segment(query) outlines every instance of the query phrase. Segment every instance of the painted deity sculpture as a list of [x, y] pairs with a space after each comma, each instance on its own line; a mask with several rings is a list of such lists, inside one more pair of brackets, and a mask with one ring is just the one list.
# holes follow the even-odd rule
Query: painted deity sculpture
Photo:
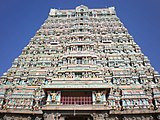
[[52, 94], [51, 92], [52, 102], [55, 102], [56, 101], [56, 97], [58, 93], [54, 92]]
[[96, 99], [97, 102], [101, 102], [102, 98], [103, 92], [97, 91], [99, 92], [95, 93]]

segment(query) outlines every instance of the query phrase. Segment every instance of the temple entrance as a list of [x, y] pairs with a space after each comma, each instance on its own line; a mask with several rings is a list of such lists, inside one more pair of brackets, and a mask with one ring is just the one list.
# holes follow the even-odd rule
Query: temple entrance
[[64, 118], [66, 119], [64, 120], [92, 120], [88, 118], [90, 117], [88, 116], [68, 116]]

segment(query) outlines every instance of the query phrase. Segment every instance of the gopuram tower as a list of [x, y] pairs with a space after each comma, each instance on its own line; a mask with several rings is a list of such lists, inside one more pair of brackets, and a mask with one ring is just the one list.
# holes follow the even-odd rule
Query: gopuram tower
[[101, 9], [88, 9], [88, 7], [81, 5], [72, 10], [63, 10], [51, 9], [48, 17], [26, 47], [22, 50], [22, 54], [17, 58], [14, 61], [11, 68], [0, 77], [0, 120], [160, 120], [160, 76], [151, 65], [147, 57], [142, 53], [140, 48], [134, 41], [132, 36], [128, 32], [116, 14], [114, 7], [112, 7]]

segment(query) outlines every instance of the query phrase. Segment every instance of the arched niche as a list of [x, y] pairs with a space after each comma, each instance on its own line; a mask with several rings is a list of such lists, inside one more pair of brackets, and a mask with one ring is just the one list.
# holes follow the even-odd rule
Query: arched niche
[[81, 6], [76, 7], [76, 12], [88, 12], [88, 7], [83, 5], [79, 5]]

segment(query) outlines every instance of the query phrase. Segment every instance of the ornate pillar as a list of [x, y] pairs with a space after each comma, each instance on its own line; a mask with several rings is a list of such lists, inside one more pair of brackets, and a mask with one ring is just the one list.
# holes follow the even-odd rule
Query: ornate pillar
[[95, 92], [97, 91], [92, 91], [92, 100], [94, 105], [96, 103], [95, 96]]
[[49, 105], [51, 101], [51, 97], [50, 92], [46, 92], [48, 93], [47, 97], [47, 101], [46, 105]]

